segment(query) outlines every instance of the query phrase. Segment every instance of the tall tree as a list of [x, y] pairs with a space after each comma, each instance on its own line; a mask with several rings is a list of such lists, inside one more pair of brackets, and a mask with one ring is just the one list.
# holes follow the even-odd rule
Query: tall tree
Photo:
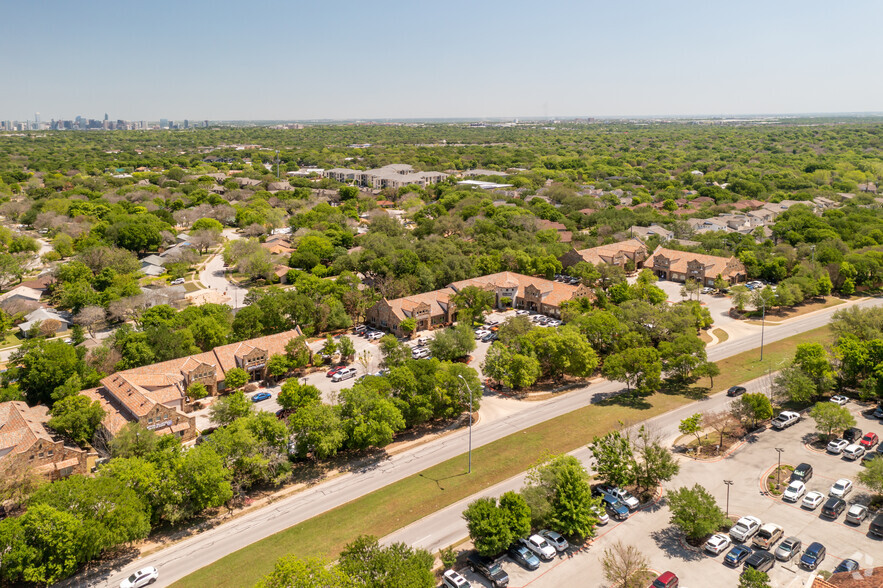
[[602, 437], [595, 437], [589, 447], [596, 462], [595, 468], [600, 478], [611, 485], [619, 487], [628, 485], [635, 480], [635, 460], [630, 438], [617, 430]]
[[495, 300], [495, 296], [493, 292], [474, 286], [466, 286], [451, 297], [451, 301], [454, 305], [458, 312], [465, 311], [470, 319], [474, 322], [480, 320], [484, 312], [492, 310]]
[[689, 540], [698, 540], [718, 530], [726, 521], [725, 514], [718, 506], [713, 496], [701, 485], [695, 484], [692, 488], [682, 487], [668, 494], [668, 503], [671, 513], [671, 522], [681, 529]]
[[601, 561], [605, 577], [611, 585], [623, 588], [642, 588], [646, 582], [645, 576], [649, 571], [649, 559], [634, 546], [625, 544], [621, 541], [617, 541], [610, 547], [605, 549]]
[[99, 401], [92, 401], [86, 396], [77, 394], [62, 399], [54, 404], [50, 412], [52, 418], [47, 422], [48, 426], [67, 436], [79, 445], [84, 445], [92, 440], [96, 430], [105, 416], [105, 412]]

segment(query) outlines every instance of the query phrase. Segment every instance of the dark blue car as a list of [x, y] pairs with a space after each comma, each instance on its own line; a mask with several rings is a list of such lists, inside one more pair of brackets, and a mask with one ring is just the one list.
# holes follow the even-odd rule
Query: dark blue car
[[739, 565], [752, 554], [752, 549], [744, 545], [735, 545], [726, 555], [724, 559], [724, 563], [732, 567], [735, 567]]
[[536, 570], [540, 565], [540, 561], [535, 554], [522, 544], [516, 543], [510, 546], [508, 550], [509, 557], [529, 570]]
[[820, 542], [813, 542], [805, 551], [800, 560], [800, 564], [804, 567], [810, 570], [815, 570], [824, 559], [826, 554], [826, 549]]
[[261, 392], [254, 395], [251, 400], [256, 403], [271, 398], [272, 394], [268, 392]]
[[629, 509], [617, 498], [609, 494], [603, 493], [601, 497], [602, 503], [609, 512], [618, 520], [625, 520], [629, 518]]
[[851, 572], [856, 571], [860, 567], [858, 561], [851, 559], [845, 559], [835, 568], [834, 573], [847, 572]]

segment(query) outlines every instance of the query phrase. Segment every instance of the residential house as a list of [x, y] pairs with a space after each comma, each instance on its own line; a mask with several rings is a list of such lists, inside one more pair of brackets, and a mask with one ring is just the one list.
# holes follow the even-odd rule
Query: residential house
[[666, 249], [660, 246], [655, 250], [647, 264], [660, 278], [684, 283], [689, 278], [695, 279], [705, 286], [713, 286], [718, 275], [732, 284], [747, 281], [747, 273], [743, 264], [734, 256], [728, 258]]
[[22, 335], [27, 337], [32, 328], [54, 321], [55, 326], [54, 331], [56, 333], [62, 332], [70, 328], [71, 324], [67, 314], [63, 314], [51, 309], [39, 308], [26, 315], [23, 322], [18, 325]]
[[246, 370], [252, 380], [265, 379], [267, 362], [272, 355], [285, 353], [285, 344], [303, 333], [298, 329], [214, 348], [210, 351], [115, 373], [101, 380], [102, 387], [82, 392], [88, 396], [101, 402], [107, 414], [101, 425], [113, 436], [128, 422], [137, 422], [159, 434], [174, 434], [187, 441], [197, 437], [195, 418], [185, 413], [186, 391], [192, 383], [202, 383], [211, 395], [216, 395], [225, 390], [224, 380], [228, 371], [234, 368]]
[[457, 310], [451, 300], [457, 292], [468, 286], [475, 286], [493, 292], [495, 296], [494, 308], [517, 308], [537, 311], [550, 316], [560, 316], [560, 304], [573, 298], [593, 295], [591, 290], [584, 286], [575, 286], [509, 272], [500, 273], [454, 282], [444, 289], [392, 300], [383, 299], [366, 312], [366, 322], [376, 328], [385, 329], [399, 336], [404, 336], [400, 323], [407, 318], [414, 318], [417, 324], [417, 330], [425, 330], [453, 323]]
[[459, 174], [463, 177], [488, 176], [493, 176], [504, 177], [510, 175], [504, 172], [491, 170], [481, 169], [465, 170]]
[[631, 262], [636, 270], [642, 268], [647, 257], [648, 253], [646, 246], [640, 239], [633, 238], [626, 241], [579, 250], [573, 249], [559, 258], [564, 267], [569, 267], [581, 262], [586, 262], [595, 265], [603, 264], [614, 265], [624, 268]]
[[236, 177], [231, 179], [241, 187], [239, 188], [259, 186], [262, 181], [258, 180], [245, 177]]
[[322, 173], [323, 177], [330, 177], [340, 182], [354, 182], [360, 185], [376, 189], [390, 188], [395, 190], [408, 185], [415, 185], [424, 186], [439, 183], [449, 176], [441, 172], [415, 172], [412, 166], [405, 164], [391, 164], [380, 168], [369, 170], [356, 170], [345, 168], [333, 168]]
[[537, 219], [537, 228], [540, 230], [547, 230], [551, 229], [557, 231], [559, 237], [559, 241], [563, 243], [568, 243], [572, 241], [572, 232], [568, 231], [564, 224], [542, 219]]
[[85, 474], [87, 470], [87, 453], [77, 447], [66, 445], [62, 439], [47, 430], [46, 425], [49, 419], [48, 408], [42, 405], [31, 407], [20, 401], [9, 401], [0, 403], [0, 471], [17, 466], [33, 467], [38, 473], [52, 480], [75, 474]]
[[631, 236], [644, 241], [653, 236], [659, 236], [663, 242], [673, 239], [675, 235], [673, 231], [657, 224], [651, 224], [650, 226], [646, 227], [634, 225], [629, 230]]

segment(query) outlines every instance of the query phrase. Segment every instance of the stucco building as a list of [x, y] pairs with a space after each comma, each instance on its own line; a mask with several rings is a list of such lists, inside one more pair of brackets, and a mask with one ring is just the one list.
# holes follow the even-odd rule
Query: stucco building
[[679, 251], [664, 248], [660, 246], [655, 250], [647, 264], [659, 278], [680, 282], [684, 282], [690, 278], [695, 279], [704, 286], [713, 286], [718, 275], [731, 284], [747, 281], [747, 271], [743, 264], [735, 256], [725, 257]]
[[579, 250], [573, 249], [559, 258], [564, 267], [569, 267], [581, 262], [586, 262], [596, 266], [600, 264], [614, 265], [624, 268], [631, 261], [636, 269], [641, 269], [648, 256], [648, 250], [644, 243], [635, 237], [626, 241]]
[[0, 402], [0, 471], [10, 467], [22, 466], [31, 467], [37, 472], [52, 480], [75, 474], [85, 474], [87, 470], [87, 453], [78, 447], [66, 445], [61, 438], [51, 433], [45, 426], [49, 419], [48, 408], [42, 405], [30, 407], [24, 402], [18, 401]]

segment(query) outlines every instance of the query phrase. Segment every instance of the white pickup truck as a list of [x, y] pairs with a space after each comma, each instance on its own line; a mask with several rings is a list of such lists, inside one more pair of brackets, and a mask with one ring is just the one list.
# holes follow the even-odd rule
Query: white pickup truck
[[792, 411], [784, 411], [772, 420], [772, 426], [777, 429], [784, 429], [796, 423], [800, 420], [800, 414]]

